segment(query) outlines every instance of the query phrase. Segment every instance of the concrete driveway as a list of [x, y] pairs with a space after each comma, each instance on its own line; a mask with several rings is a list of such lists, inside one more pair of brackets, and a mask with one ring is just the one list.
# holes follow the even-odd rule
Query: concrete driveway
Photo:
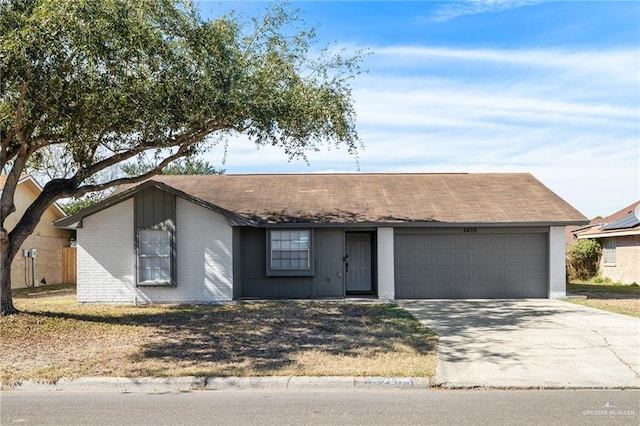
[[490, 387], [609, 388], [640, 388], [640, 319], [594, 309], [556, 300], [529, 299], [525, 300], [406, 300], [397, 302], [440, 336], [436, 382], [445, 387], [469, 387], [486, 386]]

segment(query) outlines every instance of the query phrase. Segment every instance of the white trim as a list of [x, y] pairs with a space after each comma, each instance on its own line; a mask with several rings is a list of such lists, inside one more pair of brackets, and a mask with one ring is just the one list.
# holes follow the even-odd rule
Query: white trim
[[395, 298], [394, 241], [394, 228], [390, 227], [379, 227], [377, 230], [377, 268], [378, 290], [378, 298], [385, 300], [394, 300]]
[[551, 226], [549, 229], [549, 246], [548, 250], [549, 262], [549, 293], [548, 297], [552, 299], [566, 297], [566, 266], [565, 253], [566, 249], [565, 234], [565, 228], [562, 226]]
[[636, 235], [640, 235], [640, 229], [635, 229], [631, 230], [626, 230], [610, 232], [606, 232], [589, 234], [578, 235], [577, 238], [580, 239], [606, 238], [611, 237], [631, 236]]

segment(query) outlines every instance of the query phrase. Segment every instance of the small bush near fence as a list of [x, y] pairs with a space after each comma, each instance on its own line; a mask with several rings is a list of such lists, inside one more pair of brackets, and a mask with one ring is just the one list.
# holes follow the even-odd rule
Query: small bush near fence
[[585, 280], [597, 275], [599, 261], [602, 249], [598, 241], [591, 239], [583, 239], [567, 246], [566, 255], [566, 259], [567, 277], [569, 281], [581, 280]]

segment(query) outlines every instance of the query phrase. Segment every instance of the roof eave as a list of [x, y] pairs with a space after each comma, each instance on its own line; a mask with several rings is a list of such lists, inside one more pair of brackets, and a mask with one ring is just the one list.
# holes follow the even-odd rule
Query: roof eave
[[576, 237], [579, 239], [584, 239], [603, 238], [614, 237], [629, 236], [640, 235], [640, 229], [628, 229], [626, 230], [621, 230], [605, 232], [593, 233], [587, 233], [580, 235], [579, 233]]
[[[18, 181], [18, 185], [23, 184], [29, 184], [33, 187], [40, 193], [44, 190], [34, 178], [29, 175], [22, 175]], [[67, 215], [63, 208], [56, 202], [53, 202], [49, 208], [54, 210], [54, 215], [59, 218], [63, 218]], [[0, 194], [2, 194], [3, 188], [0, 188]]]
[[558, 226], [577, 225], [584, 224], [584, 221], [580, 222], [573, 221], [561, 222], [460, 222], [422, 221], [388, 222], [378, 222], [374, 221], [364, 222], [281, 222], [255, 223], [251, 226], [270, 228], [280, 228], [285, 227], [289, 228], [315, 227], [313, 228], [336, 227], [396, 227], [411, 228], [409, 227], [434, 228], [469, 227], [483, 227], [487, 228], [508, 227], [543, 227]]
[[166, 191], [208, 209], [216, 212], [224, 216], [230, 226], [255, 226], [254, 222], [239, 216], [234, 213], [187, 194], [163, 183], [152, 180], [149, 180], [124, 191], [111, 196], [104, 200], [82, 210], [73, 215], [71, 215], [54, 222], [54, 227], [65, 229], [73, 229], [82, 228], [82, 222], [84, 218], [99, 212], [134, 196], [136, 193], [148, 188], [153, 187]]

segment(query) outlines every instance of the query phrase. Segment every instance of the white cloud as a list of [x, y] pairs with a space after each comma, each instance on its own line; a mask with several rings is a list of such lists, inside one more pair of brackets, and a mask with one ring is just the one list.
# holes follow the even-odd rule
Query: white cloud
[[[442, 48], [403, 46], [372, 48], [374, 54], [368, 58], [377, 66], [397, 67], [400, 60], [403, 66], [420, 67], [431, 67], [435, 64], [443, 64], [447, 65], [464, 63], [478, 67], [486, 66], [497, 67], [512, 66], [522, 72], [534, 73], [543, 70], [559, 72], [576, 77], [597, 79], [602, 78], [611, 83], [637, 83], [640, 66], [640, 59], [637, 48], [598, 50], [538, 49], [516, 49], [510, 50]], [[460, 71], [453, 67], [448, 70], [454, 74]]]
[[[379, 50], [369, 61], [370, 73], [355, 80], [353, 90], [358, 116], [358, 130], [366, 147], [359, 153], [361, 170], [367, 172], [530, 172], [588, 216], [606, 215], [640, 198], [640, 103], [639, 59], [636, 50], [581, 51], [537, 50], [474, 50], [393, 47]], [[310, 166], [301, 161], [289, 162], [285, 154], [271, 146], [258, 149], [245, 138], [237, 138], [230, 142], [226, 167], [228, 173], [279, 172], [356, 171], [356, 161], [342, 148], [309, 153]], [[215, 165], [222, 156], [222, 149], [218, 148], [209, 155]]]
[[535, 4], [541, 2], [530, 0], [468, 0], [449, 3], [438, 8], [427, 20], [441, 22], [451, 20], [460, 16], [483, 13], [492, 13]]

